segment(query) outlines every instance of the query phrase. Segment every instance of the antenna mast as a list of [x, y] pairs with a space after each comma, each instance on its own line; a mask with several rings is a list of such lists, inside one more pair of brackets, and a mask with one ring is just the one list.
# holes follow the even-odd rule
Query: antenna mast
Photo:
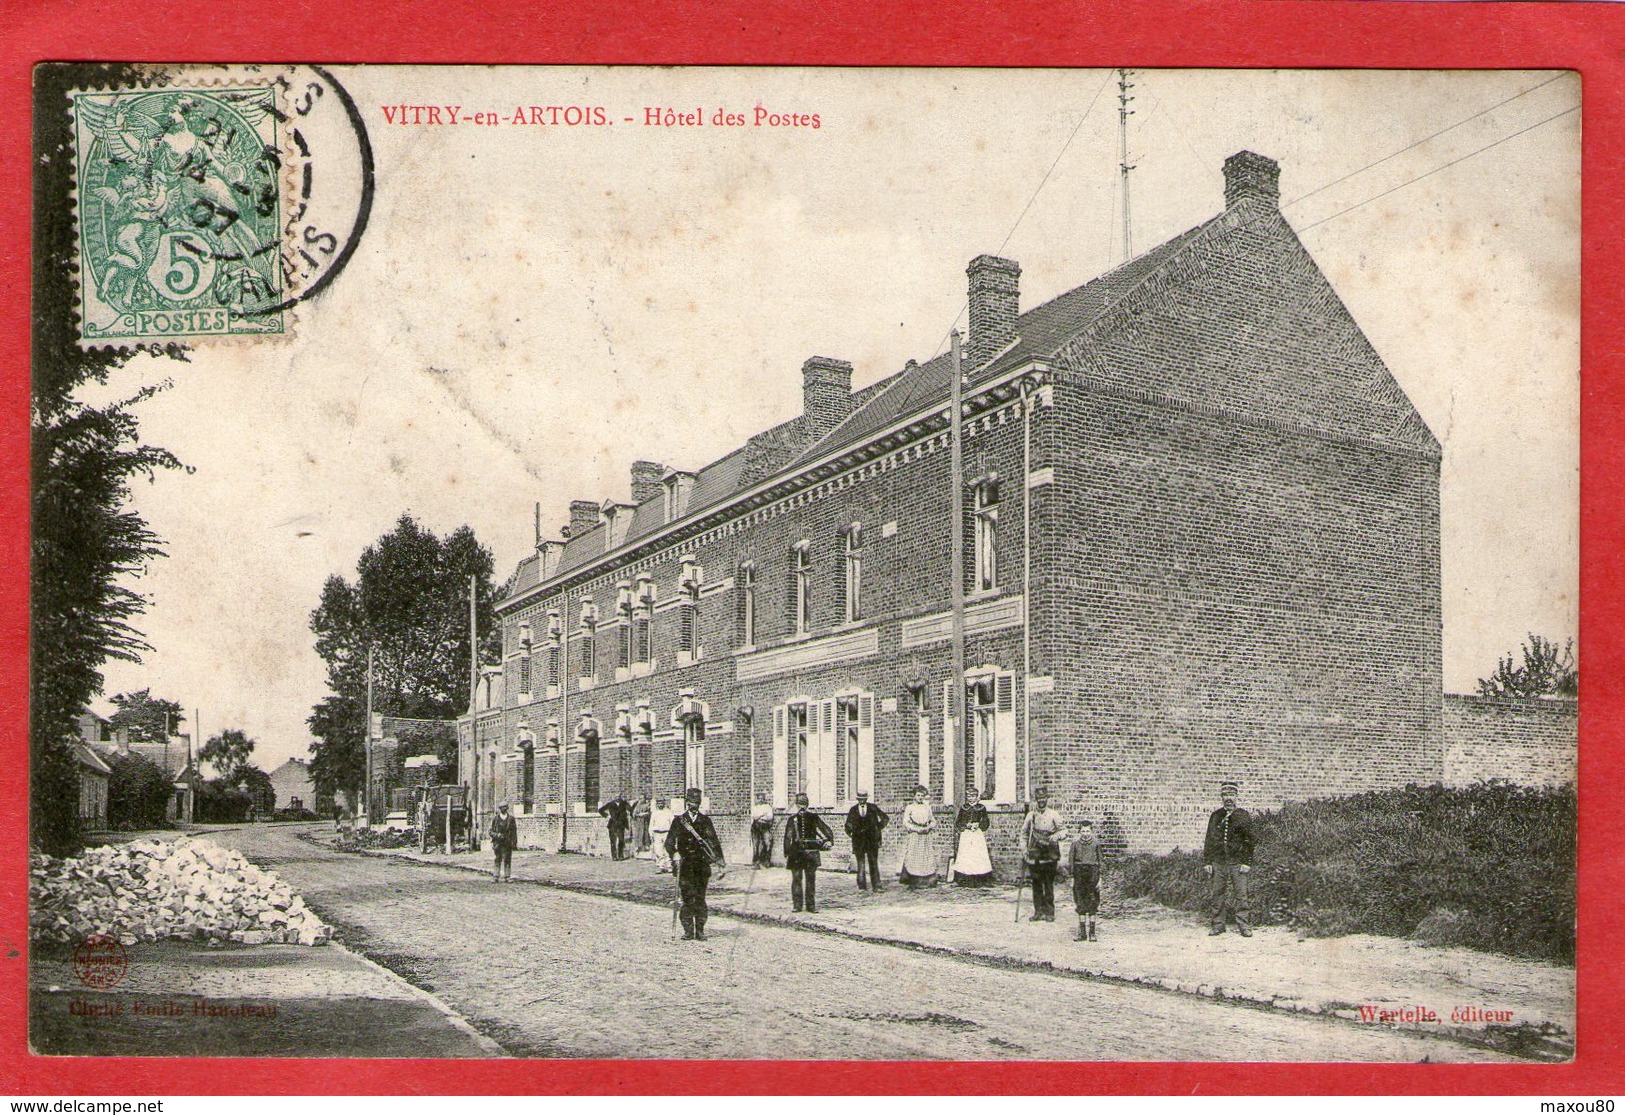
[[1130, 189], [1130, 172], [1135, 168], [1129, 163], [1127, 139], [1128, 117], [1134, 113], [1128, 106], [1134, 99], [1129, 93], [1135, 87], [1130, 79], [1133, 71], [1121, 67], [1118, 71], [1119, 101], [1119, 144], [1122, 203], [1122, 230], [1123, 258], [1126, 262], [1132, 255]]

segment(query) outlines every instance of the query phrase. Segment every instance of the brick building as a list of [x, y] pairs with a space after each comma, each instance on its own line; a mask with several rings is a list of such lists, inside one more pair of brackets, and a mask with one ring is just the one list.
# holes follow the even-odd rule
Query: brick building
[[572, 501], [568, 528], [519, 564], [499, 611], [505, 654], [461, 724], [460, 771], [485, 816], [498, 800], [514, 801], [525, 844], [594, 848], [600, 838], [594, 803], [612, 795], [671, 797], [697, 783], [731, 848], [743, 851], [746, 810], [761, 795], [782, 808], [803, 788], [820, 810], [843, 811], [861, 787], [892, 808], [920, 782], [945, 810], [973, 787], [991, 806], [995, 855], [1006, 860], [1023, 801], [1042, 784], [1071, 816], [1089, 815], [1117, 845], [1154, 850], [1197, 841], [1220, 778], [1240, 779], [1248, 806], [1441, 778], [1440, 447], [1278, 210], [1277, 164], [1245, 151], [1226, 160], [1220, 215], [1046, 304], [1021, 312], [1017, 263], [984, 255], [970, 262], [962, 447], [966, 724], [951, 724], [950, 356], [914, 364], [854, 393], [849, 363], [817, 356], [803, 364], [804, 412], [693, 473], [636, 462], [629, 500]]

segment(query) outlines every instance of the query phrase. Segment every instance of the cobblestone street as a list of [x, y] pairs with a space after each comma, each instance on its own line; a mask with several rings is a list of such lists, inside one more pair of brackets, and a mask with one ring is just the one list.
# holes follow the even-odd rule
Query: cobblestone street
[[634, 1058], [1185, 1060], [1506, 1060], [1504, 1056], [1436, 1039], [1387, 1032], [1319, 1018], [1299, 1018], [1152, 990], [1091, 982], [1019, 967], [1007, 970], [827, 935], [713, 916], [704, 944], [674, 940], [671, 915], [659, 907], [520, 883], [498, 887], [481, 875], [383, 857], [347, 855], [310, 845], [288, 828], [246, 828], [210, 834], [280, 873], [352, 946], [434, 993], [513, 1055]]

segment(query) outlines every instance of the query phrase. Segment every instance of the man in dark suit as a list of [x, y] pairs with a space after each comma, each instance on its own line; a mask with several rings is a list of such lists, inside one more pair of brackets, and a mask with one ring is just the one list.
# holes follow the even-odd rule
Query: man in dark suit
[[857, 884], [859, 889], [877, 892], [883, 889], [878, 864], [878, 855], [882, 838], [882, 832], [889, 819], [886, 813], [876, 805], [869, 803], [867, 792], [858, 791], [856, 804], [849, 810], [845, 824], [845, 832], [849, 836], [857, 868]]
[[685, 811], [675, 817], [665, 841], [665, 849], [674, 861], [681, 903], [680, 917], [685, 939], [705, 940], [705, 926], [708, 915], [706, 896], [713, 864], [722, 864], [724, 859], [713, 821], [701, 811], [702, 792], [692, 787], [685, 792]]
[[632, 806], [624, 797], [618, 796], [601, 804], [598, 810], [599, 814], [606, 818], [612, 858], [618, 861], [628, 857], [627, 840], [630, 829]]
[[1211, 913], [1210, 936], [1225, 933], [1227, 917], [1233, 916], [1239, 933], [1245, 938], [1252, 935], [1248, 921], [1248, 881], [1254, 849], [1253, 822], [1248, 812], [1237, 807], [1238, 785], [1232, 781], [1221, 782], [1221, 806], [1210, 815], [1204, 842], [1204, 870], [1211, 880]]
[[493, 882], [511, 882], [511, 871], [512, 853], [517, 844], [517, 828], [515, 818], [511, 815], [508, 803], [504, 802], [498, 806], [498, 812], [492, 819], [490, 824], [489, 839], [495, 858]]
[[825, 822], [810, 810], [808, 796], [803, 792], [796, 795], [797, 810], [786, 822], [784, 847], [787, 865], [792, 873], [792, 900], [794, 912], [816, 912], [816, 873], [821, 861], [819, 852], [829, 849], [833, 843], [833, 834]]

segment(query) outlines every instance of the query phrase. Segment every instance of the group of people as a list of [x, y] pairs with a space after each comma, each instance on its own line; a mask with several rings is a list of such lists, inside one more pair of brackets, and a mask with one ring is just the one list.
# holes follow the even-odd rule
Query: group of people
[[[1055, 886], [1065, 845], [1080, 941], [1096, 941], [1102, 848], [1091, 821], [1083, 819], [1072, 832], [1059, 812], [1050, 806], [1048, 791], [1040, 787], [1022, 821], [1018, 842], [1033, 904], [1032, 922], [1055, 921]], [[659, 870], [674, 872], [678, 883], [678, 916], [685, 939], [705, 940], [708, 886], [714, 870], [726, 863], [713, 820], [701, 810], [702, 791], [687, 789], [681, 813], [656, 804], [647, 810], [650, 844]], [[1203, 847], [1204, 870], [1210, 880], [1211, 935], [1222, 934], [1232, 919], [1243, 938], [1252, 936], [1248, 918], [1248, 881], [1254, 849], [1252, 817], [1237, 806], [1237, 783], [1221, 783], [1221, 806], [1210, 814]], [[827, 822], [810, 808], [807, 794], [799, 793], [784, 826], [783, 854], [791, 875], [791, 901], [794, 912], [817, 912], [817, 875], [822, 853], [834, 847], [834, 835]], [[924, 786], [916, 786], [913, 801], [900, 814], [904, 834], [898, 877], [909, 888], [935, 884], [939, 875], [934, 833], [938, 824]], [[986, 836], [991, 820], [983, 803], [971, 796], [955, 813], [956, 845], [950, 873], [960, 886], [983, 886], [994, 880]], [[860, 791], [843, 824], [856, 865], [859, 890], [874, 893], [884, 890], [878, 856], [889, 815]], [[629, 834], [637, 820], [636, 806], [616, 797], [598, 809], [608, 822], [612, 858], [630, 858]], [[517, 841], [515, 821], [504, 802], [491, 822], [490, 838], [496, 859], [495, 881], [511, 880], [511, 857]], [[751, 811], [752, 867], [771, 867], [774, 810], [763, 800]]]

